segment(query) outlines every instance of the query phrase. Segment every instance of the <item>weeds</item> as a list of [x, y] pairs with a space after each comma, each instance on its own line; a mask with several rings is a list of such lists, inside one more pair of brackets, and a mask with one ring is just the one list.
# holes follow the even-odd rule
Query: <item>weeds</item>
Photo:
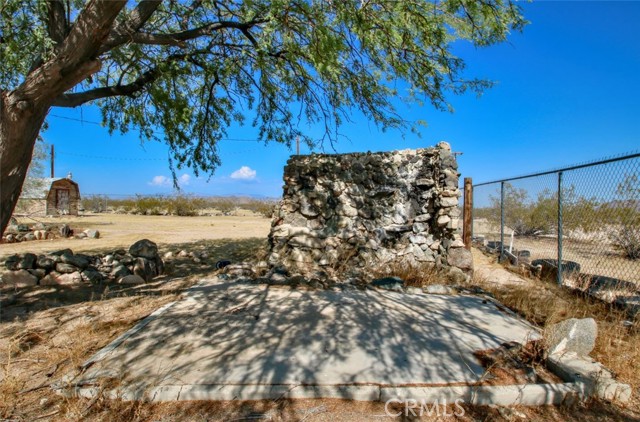
[[491, 293], [503, 304], [528, 320], [546, 330], [553, 324], [571, 318], [593, 318], [597, 321], [598, 333], [592, 357], [616, 373], [619, 379], [630, 384], [636, 391], [640, 386], [640, 373], [637, 369], [640, 365], [640, 322], [637, 320], [630, 324], [625, 312], [611, 305], [584, 295], [578, 295], [569, 290], [550, 283], [535, 281], [521, 285], [499, 285], [476, 278], [473, 282]]
[[626, 226], [613, 230], [610, 234], [610, 238], [614, 246], [621, 250], [626, 258], [633, 260], [637, 260], [640, 259], [640, 226], [636, 227], [632, 226]]
[[382, 266], [376, 267], [372, 272], [372, 276], [376, 278], [382, 277], [393, 276], [397, 277], [403, 280], [407, 286], [414, 287], [420, 287], [437, 284], [446, 284], [447, 276], [440, 271], [432, 264], [427, 263], [419, 265], [409, 264], [402, 262], [393, 262]]

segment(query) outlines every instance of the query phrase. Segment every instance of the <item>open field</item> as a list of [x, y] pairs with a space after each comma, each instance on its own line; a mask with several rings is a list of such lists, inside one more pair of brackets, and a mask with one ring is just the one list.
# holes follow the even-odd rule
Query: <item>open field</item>
[[[161, 251], [164, 246], [210, 240], [229, 239], [266, 238], [269, 232], [270, 220], [259, 215], [251, 215], [247, 211], [248, 215], [236, 216], [204, 216], [190, 217], [168, 216], [151, 216], [124, 214], [88, 214], [77, 217], [38, 218], [47, 225], [58, 225], [67, 224], [77, 232], [90, 228], [100, 230], [100, 239], [59, 239], [8, 244], [0, 244], [0, 257], [15, 253], [31, 252], [36, 253], [70, 248], [75, 252], [83, 252], [105, 250], [119, 248], [126, 248], [138, 240], [146, 238], [158, 244]], [[32, 224], [37, 221], [27, 218], [18, 218], [19, 223]]]

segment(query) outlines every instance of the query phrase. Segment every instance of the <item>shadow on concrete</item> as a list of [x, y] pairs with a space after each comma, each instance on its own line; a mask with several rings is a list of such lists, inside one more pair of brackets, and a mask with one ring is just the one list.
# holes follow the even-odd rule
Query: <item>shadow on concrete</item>
[[[139, 392], [157, 386], [197, 386], [202, 394], [225, 388], [230, 397], [251, 398], [253, 392], [263, 391], [265, 386], [334, 385], [442, 385], [479, 382], [485, 372], [472, 353], [477, 350], [494, 348], [507, 341], [523, 341], [538, 337], [528, 325], [501, 312], [493, 303], [471, 296], [408, 295], [403, 293], [347, 291], [341, 292], [292, 290], [238, 283], [221, 283], [198, 286], [191, 289], [189, 295], [128, 339], [104, 360], [95, 364], [80, 379], [87, 381], [106, 377], [119, 380], [124, 385]], [[341, 398], [354, 399], [347, 388]]]

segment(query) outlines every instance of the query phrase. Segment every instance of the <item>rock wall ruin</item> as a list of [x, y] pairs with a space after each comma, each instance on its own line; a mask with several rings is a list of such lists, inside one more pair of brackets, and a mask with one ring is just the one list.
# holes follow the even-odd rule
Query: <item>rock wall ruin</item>
[[449, 145], [441, 141], [437, 146], [423, 149], [374, 153], [292, 156], [285, 167], [283, 198], [272, 223], [269, 239], [270, 247], [269, 264], [308, 274], [319, 271], [327, 273], [339, 271], [358, 272], [394, 262], [416, 265], [428, 264], [447, 269], [460, 280], [465, 278], [473, 271], [470, 253], [465, 249], [458, 229], [460, 219], [457, 163]]

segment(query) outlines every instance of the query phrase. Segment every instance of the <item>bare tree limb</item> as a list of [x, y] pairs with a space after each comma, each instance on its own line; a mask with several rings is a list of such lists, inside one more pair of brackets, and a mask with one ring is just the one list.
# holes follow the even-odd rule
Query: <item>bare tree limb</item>
[[93, 100], [110, 97], [119, 96], [131, 96], [143, 90], [146, 85], [157, 79], [160, 74], [159, 69], [156, 67], [145, 72], [132, 83], [124, 85], [117, 85], [97, 88], [77, 93], [62, 94], [53, 101], [53, 106], [64, 107], [76, 107]]

